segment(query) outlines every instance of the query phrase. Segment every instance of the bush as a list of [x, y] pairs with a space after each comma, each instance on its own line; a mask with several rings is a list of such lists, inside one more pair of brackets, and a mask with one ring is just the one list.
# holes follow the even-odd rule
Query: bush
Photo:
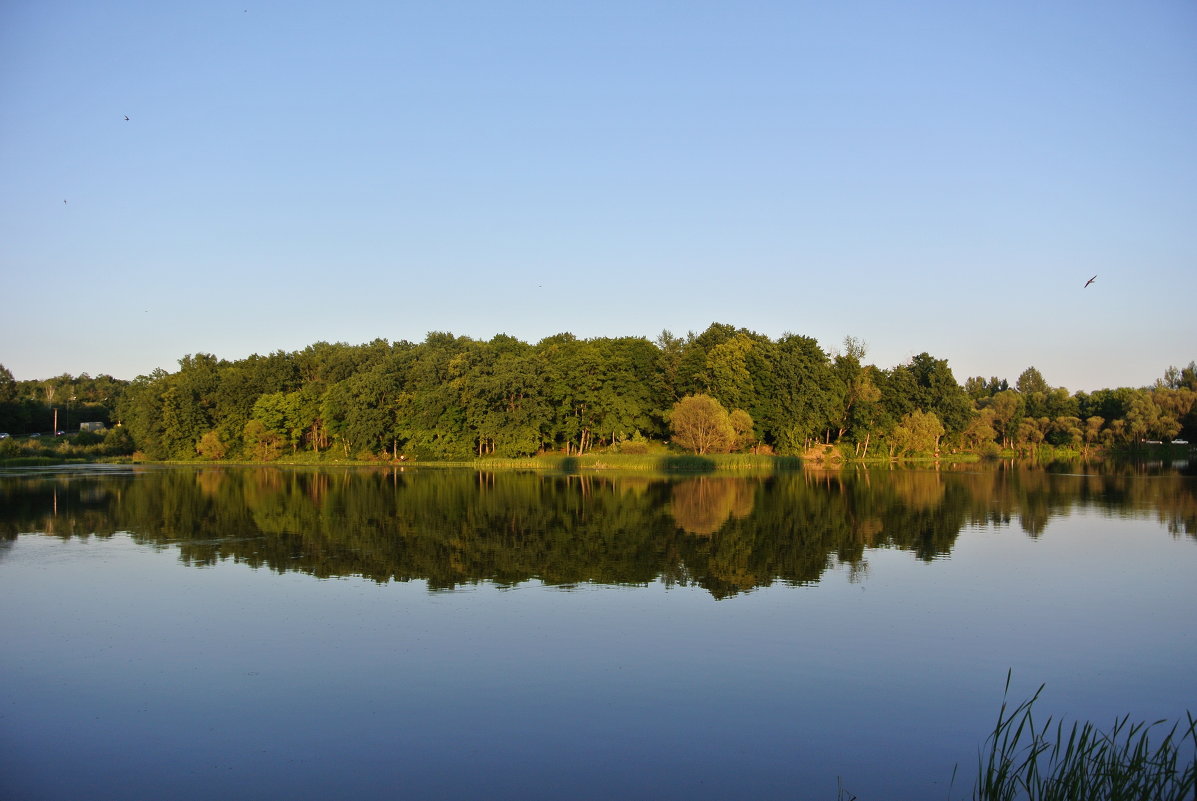
[[218, 431], [213, 430], [204, 434], [197, 445], [197, 451], [203, 458], [214, 460], [219, 460], [224, 458], [227, 452], [227, 448]]
[[99, 444], [103, 442], [104, 438], [98, 434], [90, 431], [81, 431], [70, 439], [73, 444], [81, 446], [90, 446]]
[[104, 438], [104, 445], [107, 452], [112, 455], [129, 455], [134, 453], [134, 445], [133, 440], [127, 429], [122, 426], [118, 426], [114, 428], [109, 429]]

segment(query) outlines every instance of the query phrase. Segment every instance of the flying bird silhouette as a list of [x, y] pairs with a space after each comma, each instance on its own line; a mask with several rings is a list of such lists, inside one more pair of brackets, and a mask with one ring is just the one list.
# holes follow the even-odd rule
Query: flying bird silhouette
[[1085, 284], [1083, 288], [1086, 288], [1095, 281], [1097, 275], [1095, 275], [1089, 279], [1088, 280]]
[[130, 121], [130, 118], [126, 115], [124, 115], [124, 121]]

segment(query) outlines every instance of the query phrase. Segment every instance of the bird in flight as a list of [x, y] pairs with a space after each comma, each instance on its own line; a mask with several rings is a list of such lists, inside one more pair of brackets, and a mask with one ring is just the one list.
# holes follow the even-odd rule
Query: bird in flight
[[1085, 284], [1083, 288], [1086, 288], [1095, 281], [1097, 275], [1095, 275], [1089, 279], [1088, 280]]
[[124, 121], [130, 121], [130, 118], [126, 115], [124, 115]]

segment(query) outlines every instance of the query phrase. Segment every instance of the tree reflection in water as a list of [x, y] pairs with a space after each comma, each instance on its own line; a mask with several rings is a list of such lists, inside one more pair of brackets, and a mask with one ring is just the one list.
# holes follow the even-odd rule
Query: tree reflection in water
[[1042, 536], [1054, 518], [1079, 507], [1152, 515], [1176, 536], [1197, 537], [1197, 499], [1194, 478], [1164, 470], [1145, 478], [1132, 469], [1105, 468], [1079, 475], [1050, 469], [998, 464], [951, 469], [852, 470], [788, 472], [766, 477], [714, 476], [679, 478], [465, 471], [321, 470], [275, 468], [80, 469], [51, 473], [11, 471], [0, 477], [0, 536], [7, 540], [32, 532], [61, 537], [109, 536], [126, 531], [139, 543], [177, 548], [185, 564], [204, 567], [225, 559], [281, 572], [298, 571], [320, 577], [361, 576], [380, 582], [424, 579], [433, 590], [486, 581], [507, 586], [534, 579], [550, 584], [695, 584], [722, 598], [776, 582], [813, 583], [838, 563], [863, 576], [866, 549], [883, 547], [907, 550], [923, 561], [947, 557], [964, 527], [1017, 524], [1028, 536]]
[[669, 511], [678, 527], [689, 533], [697, 535], [712, 535], [718, 532], [730, 518], [743, 519], [751, 514], [755, 499], [755, 487], [753, 482], [745, 478], [713, 477], [705, 476], [676, 482], [672, 487], [669, 507]]

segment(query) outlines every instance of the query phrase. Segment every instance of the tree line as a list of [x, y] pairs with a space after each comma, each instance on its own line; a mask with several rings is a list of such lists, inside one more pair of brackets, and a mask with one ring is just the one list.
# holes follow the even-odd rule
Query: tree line
[[1197, 364], [1168, 369], [1155, 386], [1070, 393], [1051, 386], [1033, 366], [1023, 372], [1012, 387], [1005, 379], [970, 377], [961, 386], [945, 361], [925, 352], [886, 370], [864, 363], [865, 347], [852, 337], [831, 353], [809, 337], [787, 334], [776, 339], [718, 322], [697, 335], [579, 339], [565, 332], [531, 344], [503, 334], [485, 341], [433, 331], [421, 343], [380, 339], [361, 345], [319, 342], [300, 350], [230, 361], [202, 353], [182, 357], [177, 372], [158, 370], [130, 381], [88, 375], [18, 382], [0, 365], [0, 429], [15, 434], [49, 430], [52, 411], [75, 427], [89, 418], [124, 429], [128, 444], [150, 459], [247, 459], [269, 461], [301, 450], [337, 458], [455, 460], [481, 456], [518, 457], [550, 452], [578, 455], [601, 448], [639, 454], [666, 441], [696, 452], [751, 451], [800, 455], [819, 443], [859, 457], [961, 451], [1032, 450], [1043, 445], [1079, 449], [1197, 436]]

